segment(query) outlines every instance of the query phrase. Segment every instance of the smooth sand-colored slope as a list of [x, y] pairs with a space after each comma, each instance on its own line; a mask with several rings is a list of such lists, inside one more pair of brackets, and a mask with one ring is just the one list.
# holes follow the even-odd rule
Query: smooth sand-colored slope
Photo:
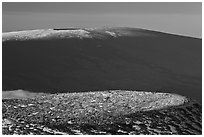
[[151, 31], [131, 28], [106, 28], [98, 29], [84, 28], [73, 29], [39, 30], [17, 32], [3, 33], [2, 62], [2, 82], [3, 90], [12, 90], [21, 89], [36, 92], [51, 92], [49, 93], [99, 90], [116, 89], [134, 90], [157, 91], [170, 92], [190, 97], [201, 102], [202, 92], [201, 78], [202, 70], [201, 62], [202, 50], [202, 40], [194, 38], [180, 36]]

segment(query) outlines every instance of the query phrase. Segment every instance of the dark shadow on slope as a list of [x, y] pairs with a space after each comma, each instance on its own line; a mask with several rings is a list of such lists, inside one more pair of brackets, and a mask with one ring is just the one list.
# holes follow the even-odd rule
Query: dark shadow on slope
[[163, 92], [171, 92], [187, 96], [195, 99], [201, 102], [202, 98], [202, 65], [202, 40], [198, 39], [183, 37], [168, 35], [159, 35], [155, 37], [125, 37], [101, 39], [75, 39], [75, 38], [64, 40], [46, 40], [24, 41], [11, 41], [3, 42], [2, 52], [2, 77], [2, 82], [3, 90], [7, 90], [22, 89], [35, 92], [47, 92], [51, 93], [62, 92], [85, 91], [114, 89], [145, 90], [153, 91], [160, 90]]

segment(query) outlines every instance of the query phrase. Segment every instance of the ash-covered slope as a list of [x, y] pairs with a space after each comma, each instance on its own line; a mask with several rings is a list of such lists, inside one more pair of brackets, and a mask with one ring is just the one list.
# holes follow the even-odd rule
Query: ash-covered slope
[[198, 103], [179, 95], [166, 93], [160, 93], [129, 91], [124, 91], [119, 90], [115, 91], [99, 91], [95, 92], [73, 93], [43, 95], [42, 97], [26, 99], [3, 99], [3, 134], [35, 134], [39, 135], [46, 134], [96, 134], [96, 135], [103, 134], [111, 134], [115, 135], [122, 134], [127, 134], [131, 135], [138, 134], [202, 134], [201, 107]]
[[173, 35], [152, 31], [130, 28], [104, 28], [100, 29], [82, 28], [70, 28], [72, 29], [38, 30], [3, 33], [2, 62], [2, 82], [3, 90], [11, 90], [22, 89], [37, 92], [48, 92], [57, 93], [55, 92], [100, 90], [115, 89], [146, 90], [172, 92], [182, 95], [188, 96], [201, 102], [201, 94], [202, 90], [201, 79], [201, 64], [202, 46], [201, 39]]

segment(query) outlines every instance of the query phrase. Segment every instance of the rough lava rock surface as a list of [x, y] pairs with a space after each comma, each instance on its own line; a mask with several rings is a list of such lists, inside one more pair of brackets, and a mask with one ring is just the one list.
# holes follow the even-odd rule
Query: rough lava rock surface
[[202, 134], [201, 109], [201, 105], [185, 97], [179, 95], [167, 93], [141, 92], [136, 91], [114, 90], [108, 91], [87, 92], [77, 93], [71, 93], [49, 94], [44, 95], [33, 98], [9, 99], [4, 98], [2, 103], [3, 113], [3, 123], [2, 121], [3, 134], [34, 134], [38, 135], [47, 134], [45, 135], [54, 134], [58, 135], [63, 134], [91, 134], [95, 135], [104, 134], [109, 134], [118, 135], [125, 134], [129, 135], [138, 134]]

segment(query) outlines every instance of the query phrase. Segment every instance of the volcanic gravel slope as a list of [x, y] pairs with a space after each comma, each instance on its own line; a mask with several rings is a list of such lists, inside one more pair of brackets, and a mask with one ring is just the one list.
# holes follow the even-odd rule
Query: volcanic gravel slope
[[19, 99], [3, 99], [2, 107], [3, 109], [3, 134], [35, 134], [39, 135], [46, 134], [91, 134], [95, 135], [102, 134], [111, 134], [115, 135], [122, 134], [193, 134], [202, 134], [201, 115], [201, 106], [197, 103], [180, 95], [165, 93], [142, 92], [134, 91], [112, 90], [114, 91], [100, 91], [94, 92], [70, 93], [50, 94], [35, 98]]

